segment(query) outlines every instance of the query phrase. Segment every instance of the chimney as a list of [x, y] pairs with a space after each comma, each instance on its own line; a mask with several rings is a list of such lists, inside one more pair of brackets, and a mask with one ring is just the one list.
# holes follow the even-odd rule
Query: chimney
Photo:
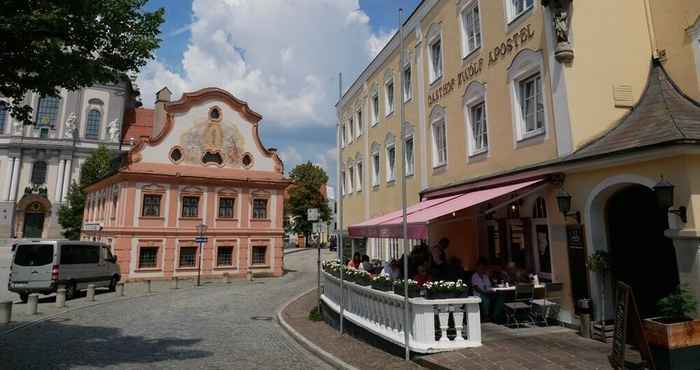
[[172, 92], [166, 87], [164, 87], [156, 93], [156, 98], [154, 115], [153, 130], [153, 136], [157, 136], [161, 131], [164, 126], [166, 117], [165, 106], [169, 101], [170, 103]]

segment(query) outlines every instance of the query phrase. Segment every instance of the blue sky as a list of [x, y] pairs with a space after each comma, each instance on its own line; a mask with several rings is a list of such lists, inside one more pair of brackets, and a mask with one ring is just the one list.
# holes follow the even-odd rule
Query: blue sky
[[155, 91], [167, 85], [177, 98], [183, 92], [209, 86], [217, 86], [228, 90], [263, 115], [262, 140], [266, 146], [278, 148], [288, 170], [300, 162], [308, 160], [323, 166], [334, 181], [335, 175], [335, 111], [333, 106], [337, 99], [337, 72], [343, 72], [345, 88], [360, 73], [397, 28], [398, 7], [403, 7], [407, 17], [420, 0], [150, 0], [147, 9], [166, 8], [166, 20], [161, 29], [161, 47], [156, 52], [156, 58], [143, 69], [138, 80], [145, 106], [152, 106]]

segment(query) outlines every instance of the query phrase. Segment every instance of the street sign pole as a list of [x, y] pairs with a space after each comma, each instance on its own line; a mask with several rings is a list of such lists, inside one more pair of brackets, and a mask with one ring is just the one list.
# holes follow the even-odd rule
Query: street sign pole
[[320, 276], [321, 264], [320, 245], [318, 236], [319, 228], [319, 208], [311, 208], [307, 210], [307, 221], [313, 221], [312, 228], [311, 238], [316, 242], [317, 256], [317, 287], [318, 309], [319, 315], [321, 308], [321, 291]]

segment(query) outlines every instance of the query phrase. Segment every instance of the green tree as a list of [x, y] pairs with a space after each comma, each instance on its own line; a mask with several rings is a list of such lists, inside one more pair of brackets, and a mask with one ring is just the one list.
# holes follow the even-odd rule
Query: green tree
[[287, 225], [287, 229], [299, 234], [303, 234], [307, 237], [312, 233], [312, 222], [307, 221], [307, 210], [311, 208], [318, 208], [321, 221], [327, 222], [330, 218], [330, 210], [327, 203], [327, 199], [320, 190], [327, 185], [328, 180], [328, 176], [322, 168], [311, 163], [307, 162], [296, 166], [291, 172], [289, 176], [292, 181], [292, 185], [288, 191], [289, 197], [285, 209], [285, 215], [293, 217], [293, 222]]
[[11, 99], [10, 109], [12, 116], [26, 124], [32, 124], [32, 108], [23, 102], [24, 95], [30, 91], [49, 96], [57, 96], [61, 88], [73, 90], [99, 83], [115, 83], [136, 72], [153, 57], [153, 51], [159, 47], [159, 26], [165, 21], [163, 8], [150, 12], [143, 10], [146, 0], [4, 0], [0, 12], [0, 83], [0, 94]]
[[114, 169], [113, 165], [116, 154], [109, 152], [106, 147], [100, 146], [84, 163], [81, 168], [79, 182], [73, 181], [66, 196], [66, 203], [61, 206], [58, 215], [58, 222], [62, 226], [64, 237], [71, 240], [79, 240], [83, 219], [83, 213], [85, 206], [85, 199], [86, 197], [85, 188], [90, 185], [110, 175]]

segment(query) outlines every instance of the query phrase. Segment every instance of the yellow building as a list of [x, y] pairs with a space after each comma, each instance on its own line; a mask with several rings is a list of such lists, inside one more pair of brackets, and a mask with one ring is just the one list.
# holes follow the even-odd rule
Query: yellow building
[[[633, 287], [643, 315], [652, 315], [656, 300], [672, 291], [681, 280], [700, 297], [700, 224], [700, 183], [700, 154], [700, 2], [692, 0], [584, 0], [471, 0], [449, 1], [423, 0], [403, 24], [404, 58], [400, 58], [400, 36], [395, 36], [346, 91], [337, 105], [342, 161], [340, 179], [343, 196], [343, 221], [353, 246], [365, 249], [371, 257], [385, 259], [400, 257], [401, 217], [393, 213], [401, 209], [401, 168], [405, 165], [411, 239], [426, 239], [431, 245], [444, 236], [451, 240], [447, 255], [459, 258], [466, 270], [472, 270], [481, 256], [494, 266], [512, 262], [544, 279], [564, 283], [565, 301], [559, 319], [576, 324], [575, 303], [580, 298], [592, 297], [599, 318], [602, 293], [610, 305], [615, 281], [625, 281]], [[585, 259], [597, 251], [608, 251], [613, 262], [604, 285], [601, 274], [587, 271]], [[671, 209], [687, 207], [687, 219], [657, 207], [663, 192], [654, 185], [671, 184], [676, 187]], [[406, 137], [400, 138], [400, 104], [404, 104]], [[557, 202], [570, 200], [570, 215], [565, 217]]]

